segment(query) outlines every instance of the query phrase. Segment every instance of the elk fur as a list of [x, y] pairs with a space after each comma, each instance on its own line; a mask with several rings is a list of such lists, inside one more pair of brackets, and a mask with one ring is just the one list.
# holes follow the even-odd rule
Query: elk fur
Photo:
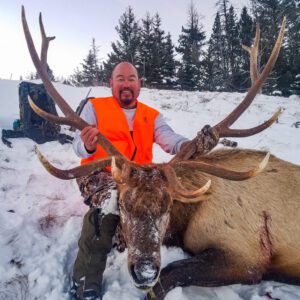
[[[285, 275], [300, 278], [300, 167], [271, 155], [270, 160], [265, 170], [258, 176], [245, 181], [231, 181], [194, 171], [193, 173], [181, 167], [176, 169], [177, 176], [181, 179], [182, 184], [188, 189], [198, 187], [199, 183], [205, 183], [209, 177], [213, 180], [210, 189], [203, 197], [204, 201], [197, 204], [184, 204], [174, 201], [170, 220], [170, 224], [166, 237], [166, 243], [180, 245], [193, 254], [197, 254], [208, 248], [222, 249], [225, 253], [241, 266], [260, 268], [262, 272], [269, 270]], [[265, 156], [264, 152], [249, 150], [217, 150], [200, 159], [206, 162], [221, 165], [228, 168], [241, 170], [253, 167]]]

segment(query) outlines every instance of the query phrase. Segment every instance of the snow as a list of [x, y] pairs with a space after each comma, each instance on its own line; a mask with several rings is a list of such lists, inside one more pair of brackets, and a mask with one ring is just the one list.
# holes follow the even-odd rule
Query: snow
[[101, 213], [105, 215], [111, 214], [118, 215], [119, 215], [118, 202], [117, 202], [118, 200], [117, 195], [117, 191], [113, 189], [110, 190], [111, 195], [109, 201], [104, 201], [101, 205]]
[[[82, 217], [88, 208], [83, 203], [75, 180], [65, 181], [57, 179], [46, 172], [38, 160], [34, 150], [34, 142], [25, 138], [11, 140], [13, 148], [9, 148], [0, 141], [0, 299], [36, 299], [59, 300], [67, 299], [67, 295], [72, 267], [77, 251], [77, 243], [81, 229]], [[142, 89], [140, 100], [161, 111], [174, 130], [189, 138], [193, 138], [205, 124], [215, 124], [223, 118], [241, 101], [245, 94], [234, 93], [169, 91]], [[244, 128], [255, 126], [269, 118], [281, 106], [284, 110], [276, 124], [256, 136], [236, 140], [240, 147], [267, 150], [279, 157], [300, 165], [300, 129], [292, 125], [300, 121], [300, 97], [293, 95], [288, 98], [258, 95], [251, 106], [234, 126]], [[243, 299], [256, 300], [269, 299], [264, 295], [268, 292], [275, 298], [291, 300], [300, 299], [300, 287], [271, 282], [264, 282], [258, 285], [250, 286], [237, 285], [215, 288], [202, 288], [198, 287], [176, 288], [167, 294], [166, 300], [209, 299], [223, 299], [234, 300]], [[136, 300], [143, 299], [144, 293], [134, 287], [127, 270], [127, 250], [122, 254], [113, 249], [109, 255], [104, 278], [105, 300]], [[19, 118], [18, 93], [18, 81], [0, 80], [0, 129], [11, 129], [13, 120]], [[49, 142], [37, 147], [57, 167], [67, 169], [78, 165], [79, 161], [69, 144], [61, 145], [57, 142]], [[59, 84], [54, 84], [74, 110], [88, 92], [90, 88], [76, 88]], [[171, 262], [188, 256], [180, 249], [162, 247], [162, 266]], [[154, 154], [156, 162], [168, 161], [171, 156], [163, 152], [155, 145]], [[92, 88], [90, 96], [106, 96], [111, 94], [109, 88]]]

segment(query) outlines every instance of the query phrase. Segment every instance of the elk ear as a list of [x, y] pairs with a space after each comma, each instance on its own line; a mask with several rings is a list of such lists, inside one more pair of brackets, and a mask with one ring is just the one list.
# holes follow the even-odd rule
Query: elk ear
[[117, 166], [116, 160], [114, 156], [113, 156], [111, 160], [111, 170], [113, 179], [118, 183], [123, 183], [122, 176], [122, 169]]

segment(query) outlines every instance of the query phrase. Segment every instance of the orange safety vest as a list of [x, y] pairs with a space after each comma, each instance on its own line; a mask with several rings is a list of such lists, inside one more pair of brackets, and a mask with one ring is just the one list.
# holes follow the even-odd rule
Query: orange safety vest
[[[154, 126], [155, 120], [159, 113], [158, 111], [138, 101], [133, 123], [133, 135], [131, 136], [127, 119], [122, 109], [114, 97], [108, 97], [106, 98], [94, 98], [89, 100], [93, 106], [97, 117], [98, 129], [118, 150], [130, 160], [143, 164], [152, 162], [152, 150], [154, 139]], [[84, 164], [100, 158], [107, 157], [108, 155], [100, 145], [97, 145], [97, 149], [95, 153], [89, 157], [81, 159], [81, 164]]]

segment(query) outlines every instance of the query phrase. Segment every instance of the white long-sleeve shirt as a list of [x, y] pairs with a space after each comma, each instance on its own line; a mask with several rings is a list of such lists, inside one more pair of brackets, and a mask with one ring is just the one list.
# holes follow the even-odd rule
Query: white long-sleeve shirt
[[[175, 154], [179, 151], [181, 146], [183, 142], [188, 141], [188, 139], [174, 132], [170, 126], [166, 122], [162, 114], [160, 114], [155, 118], [154, 138], [154, 142], [159, 145], [166, 152], [171, 154]], [[93, 106], [91, 102], [87, 102], [82, 111], [80, 115], [85, 121], [91, 125], [97, 125], [97, 117]], [[85, 150], [84, 144], [80, 136], [80, 131], [76, 130], [75, 137], [73, 143], [73, 148], [77, 156], [81, 158], [86, 158], [92, 155]], [[131, 132], [133, 129], [133, 121], [136, 110], [135, 108], [133, 109], [123, 109], [125, 115], [128, 122], [129, 128]]]

